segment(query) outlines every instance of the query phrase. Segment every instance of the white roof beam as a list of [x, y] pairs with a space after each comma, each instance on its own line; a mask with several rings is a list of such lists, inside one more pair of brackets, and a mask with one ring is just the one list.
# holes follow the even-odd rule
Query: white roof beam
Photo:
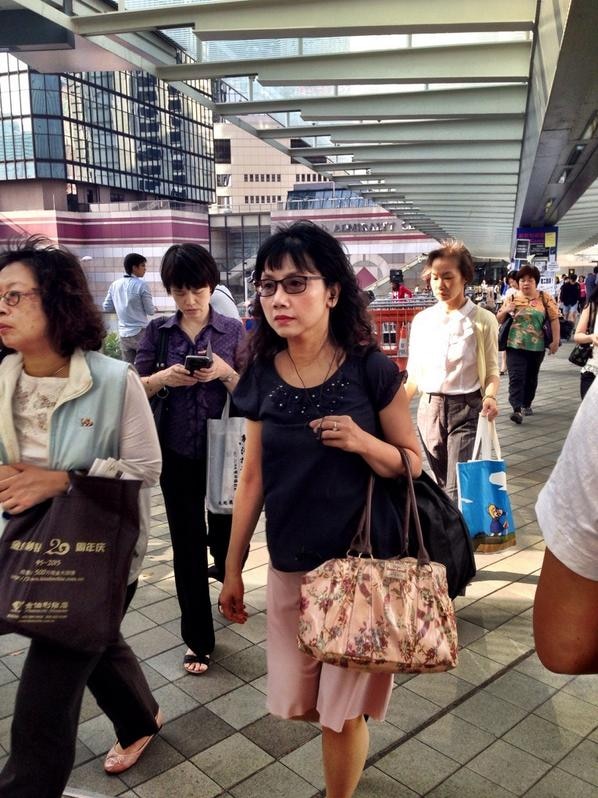
[[373, 95], [335, 96], [312, 98], [295, 97], [279, 100], [227, 103], [215, 103], [215, 109], [222, 117], [264, 113], [269, 114], [294, 111], [299, 111], [304, 121], [334, 121], [366, 119], [431, 119], [460, 118], [472, 116], [501, 117], [524, 113], [527, 91], [526, 85], [492, 86], [482, 88], [444, 89], [416, 92], [397, 92]]
[[520, 142], [500, 143], [490, 145], [483, 143], [471, 143], [467, 145], [457, 144], [419, 144], [363, 146], [298, 148], [292, 148], [287, 151], [292, 156], [315, 157], [331, 156], [352, 153], [355, 159], [361, 157], [369, 161], [393, 159], [398, 162], [403, 161], [426, 159], [431, 161], [437, 158], [441, 160], [450, 159], [463, 160], [472, 159], [476, 160], [485, 159], [491, 160], [496, 159], [502, 160], [518, 158], [520, 151]]
[[87, 35], [112, 34], [156, 28], [193, 27], [202, 40], [222, 40], [303, 37], [347, 36], [426, 32], [513, 31], [532, 30], [535, 16], [535, 0], [486, 0], [481, 13], [478, 0], [454, 0], [440, 8], [437, 0], [394, 0], [390, 4], [385, 0], [370, 0], [365, 9], [362, 0], [344, 0], [333, 3], [323, 3], [319, 0], [295, 0], [291, 3], [278, 0], [226, 0], [222, 2], [197, 3], [125, 12], [113, 12], [78, 18], [78, 32]]
[[440, 170], [445, 174], [464, 174], [468, 173], [481, 174], [518, 174], [519, 166], [519, 160], [497, 160], [493, 161], [477, 160], [458, 162], [451, 160], [439, 160], [429, 160], [411, 161], [407, 163], [392, 161], [366, 161], [322, 164], [315, 164], [311, 166], [313, 170], [321, 174], [331, 173], [331, 179], [338, 180], [336, 174], [345, 172], [352, 173], [346, 176], [353, 179], [361, 176], [365, 179], [370, 178], [369, 174], [358, 175], [354, 172], [371, 168], [372, 176], [381, 177], [399, 175], [421, 175], [429, 173], [435, 174]]
[[[380, 179], [375, 173], [363, 179], [369, 182], [357, 181], [353, 178], [335, 178], [335, 184], [353, 188], [369, 188], [377, 185], [388, 186], [396, 188], [401, 187], [407, 189], [412, 186], [433, 185], [453, 186], [457, 184], [464, 185], [494, 185], [517, 186], [517, 179], [515, 175], [510, 176], [496, 175], [482, 175], [472, 174], [460, 176], [447, 175], [439, 171], [438, 174], [418, 175], [407, 176], [403, 179], [397, 179], [390, 177], [383, 179], [383, 182], [376, 184], [376, 181]], [[409, 181], [416, 179], [415, 183]]]
[[274, 128], [257, 130], [257, 136], [262, 139], [307, 138], [329, 136], [334, 143], [375, 143], [394, 142], [398, 143], [425, 142], [498, 141], [521, 141], [524, 121], [523, 114], [497, 119], [442, 120], [444, 121], [402, 123], [386, 122], [382, 124], [365, 124], [306, 126], [300, 126], [292, 128]]
[[406, 83], [444, 83], [525, 82], [528, 78], [531, 41], [505, 42], [367, 51], [266, 59], [246, 59], [221, 62], [205, 62], [188, 65], [178, 65], [158, 68], [157, 76], [167, 81], [222, 77], [257, 76], [261, 84], [268, 86]]

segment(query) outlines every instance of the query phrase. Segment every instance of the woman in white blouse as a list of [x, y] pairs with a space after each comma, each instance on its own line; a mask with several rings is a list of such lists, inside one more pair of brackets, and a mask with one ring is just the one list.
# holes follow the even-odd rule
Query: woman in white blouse
[[[24, 241], [13, 249], [0, 252], [0, 340], [11, 352], [0, 366], [0, 536], [8, 517], [68, 491], [70, 470], [89, 469], [95, 459], [117, 458], [121, 469], [142, 481], [141, 526], [147, 531], [149, 516], [149, 488], [158, 481], [161, 464], [160, 450], [150, 408], [139, 378], [130, 366], [99, 354], [105, 329], [76, 256], [35, 237]], [[11, 750], [0, 775], [1, 798], [61, 798], [73, 764], [80, 706], [86, 684], [114, 725], [117, 740], [103, 764], [108, 773], [120, 773], [135, 763], [162, 724], [161, 713], [133, 652], [121, 636], [101, 653], [85, 653], [33, 638], [25, 661], [16, 698], [11, 734]], [[146, 543], [141, 534], [129, 579], [127, 602], [132, 598]]]
[[471, 254], [463, 244], [450, 240], [429, 254], [423, 276], [430, 276], [430, 286], [439, 303], [415, 315], [412, 325], [409, 346], [407, 393], [410, 398], [419, 390], [421, 395], [417, 416], [418, 430], [431, 468], [438, 483], [454, 501], [457, 497], [456, 463], [471, 458], [480, 412], [492, 421], [498, 414], [496, 394], [499, 386], [498, 347], [498, 327], [495, 316], [488, 311], [475, 305], [465, 294], [465, 286], [472, 281], [475, 271]]

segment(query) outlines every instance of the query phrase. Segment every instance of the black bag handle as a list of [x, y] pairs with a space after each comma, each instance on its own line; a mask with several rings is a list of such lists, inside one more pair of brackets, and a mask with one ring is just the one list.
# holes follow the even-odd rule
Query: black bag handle
[[[418, 544], [417, 560], [419, 565], [430, 564], [430, 556], [425, 546], [417, 504], [410, 461], [407, 452], [401, 447], [397, 447], [401, 455], [408, 487], [405, 509], [403, 551], [407, 552], [408, 533], [411, 516], [413, 516]], [[351, 543], [350, 550], [372, 558], [371, 531], [372, 501], [375, 476], [373, 472], [369, 476], [365, 505], [359, 523], [357, 532]]]
[[157, 354], [154, 369], [158, 371], [166, 367], [166, 363], [168, 344], [168, 329], [163, 324], [159, 329], [159, 340]]
[[[159, 329], [158, 349], [154, 366], [154, 373], [167, 367], [166, 366], [168, 346], [169, 329], [163, 325]], [[154, 395], [159, 399], [163, 400], [167, 398], [169, 394], [169, 389], [165, 385]]]

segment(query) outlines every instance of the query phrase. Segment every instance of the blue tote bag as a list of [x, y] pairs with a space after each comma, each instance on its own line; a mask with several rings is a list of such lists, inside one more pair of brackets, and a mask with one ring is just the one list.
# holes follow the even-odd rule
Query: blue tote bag
[[480, 415], [471, 461], [457, 463], [457, 472], [459, 507], [468, 526], [474, 548], [478, 552], [493, 552], [515, 545], [515, 526], [507, 487], [505, 462], [502, 457], [494, 422]]

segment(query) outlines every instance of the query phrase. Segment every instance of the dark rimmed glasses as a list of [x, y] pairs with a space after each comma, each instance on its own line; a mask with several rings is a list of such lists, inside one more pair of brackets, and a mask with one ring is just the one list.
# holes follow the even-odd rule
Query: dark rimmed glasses
[[305, 292], [309, 280], [317, 279], [321, 280], [326, 278], [319, 275], [291, 275], [279, 280], [269, 279], [258, 279], [253, 282], [257, 294], [261, 297], [268, 297], [273, 296], [276, 292], [278, 284], [282, 285], [284, 292], [288, 294], [299, 294]]
[[33, 289], [29, 291], [23, 291], [11, 290], [6, 292], [0, 296], [0, 301], [4, 301], [7, 306], [12, 307], [17, 306], [23, 297], [24, 297], [40, 294], [40, 289]]

